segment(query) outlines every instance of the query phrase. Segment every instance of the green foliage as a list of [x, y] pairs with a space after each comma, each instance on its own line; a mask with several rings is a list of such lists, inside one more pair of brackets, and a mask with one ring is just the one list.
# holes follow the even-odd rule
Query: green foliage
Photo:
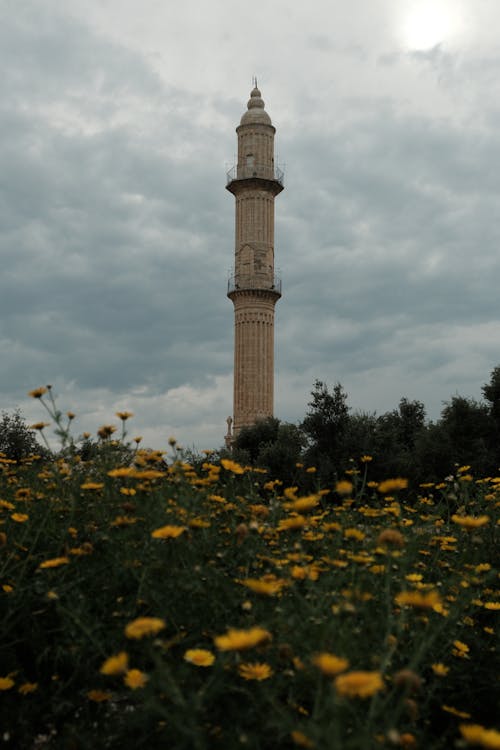
[[287, 423], [281, 423], [279, 419], [273, 418], [258, 421], [255, 425], [243, 428], [237, 436], [234, 445], [234, 456], [243, 463], [247, 463], [267, 469], [275, 479], [283, 479], [293, 476], [296, 469], [296, 464], [300, 461], [305, 442], [305, 438], [300, 428], [293, 424]]
[[487, 406], [472, 399], [459, 396], [454, 396], [443, 408], [441, 416], [441, 424], [448, 435], [452, 446], [452, 454], [454, 462], [458, 464], [463, 464], [468, 462], [472, 455], [474, 458], [474, 467], [477, 472], [486, 473], [496, 468], [491, 465], [490, 448], [494, 426]]
[[301, 424], [301, 428], [308, 439], [309, 448], [305, 455], [308, 463], [320, 468], [321, 478], [326, 480], [334, 477], [346, 459], [346, 454], [344, 438], [348, 430], [349, 422], [349, 408], [347, 404], [347, 394], [340, 383], [336, 383], [331, 393], [326, 383], [316, 379], [311, 395], [313, 399], [308, 403], [309, 409]]
[[249, 462], [257, 464], [259, 456], [262, 446], [277, 441], [280, 420], [271, 416], [270, 418], [258, 420], [254, 425], [242, 428], [237, 435], [234, 441], [234, 449], [236, 453], [243, 452]]
[[489, 413], [495, 424], [495, 437], [497, 440], [500, 435], [500, 367], [495, 367], [491, 374], [489, 383], [485, 384], [482, 389], [484, 397], [488, 404]]
[[29, 428], [18, 409], [11, 414], [3, 411], [0, 422], [0, 453], [3, 453], [9, 460], [19, 461], [32, 455], [44, 452], [37, 440], [35, 431]]
[[482, 387], [486, 403], [456, 395], [444, 404], [440, 419], [434, 423], [426, 420], [425, 406], [419, 401], [402, 398], [397, 409], [379, 415], [351, 412], [347, 404], [347, 394], [338, 382], [332, 391], [321, 381], [315, 382], [309, 409], [300, 427], [307, 439], [307, 449], [304, 454], [305, 463], [316, 466], [322, 482], [332, 482], [348, 469], [351, 461], [365, 454], [374, 457], [371, 470], [374, 480], [390, 476], [408, 477], [414, 486], [454, 471], [457, 465], [473, 462], [473, 470], [484, 475], [497, 473], [498, 467], [498, 443], [500, 439], [500, 366], [493, 370], [489, 383]]

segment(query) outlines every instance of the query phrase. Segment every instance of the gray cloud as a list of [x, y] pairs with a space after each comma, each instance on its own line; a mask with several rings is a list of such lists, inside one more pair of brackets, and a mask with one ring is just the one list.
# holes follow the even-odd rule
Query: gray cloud
[[[247, 26], [234, 32], [227, 13], [235, 6], [222, 0], [213, 6], [214, 17], [190, 20], [188, 7], [138, 18], [132, 5], [124, 2], [113, 26], [104, 6], [90, 1], [84, 18], [79, 5], [25, 3], [8, 15], [0, 30], [1, 95], [0, 102], [0, 303], [1, 409], [20, 403], [34, 421], [41, 416], [24, 394], [36, 385], [53, 382], [69, 408], [79, 411], [81, 429], [94, 429], [121, 407], [135, 410], [137, 429], [154, 442], [175, 432], [185, 444], [220, 445], [232, 399], [232, 306], [225, 296], [226, 273], [232, 263], [234, 199], [224, 191], [224, 168], [237, 147], [234, 129], [245, 106], [249, 81], [241, 89], [240, 75], [263, 74], [262, 90], [277, 129], [277, 152], [287, 158], [286, 189], [276, 203], [276, 257], [284, 278], [284, 296], [277, 308], [277, 414], [284, 419], [301, 419], [314, 378], [344, 383], [354, 407], [380, 411], [394, 407], [402, 395], [423, 400], [435, 417], [443, 401], [458, 390], [475, 397], [497, 361], [499, 238], [498, 114], [495, 97], [485, 96], [500, 67], [494, 48], [454, 50], [443, 44], [424, 52], [404, 52], [382, 31], [374, 44], [370, 30], [388, 23], [392, 3], [376, 2], [361, 23], [340, 4], [318, 3], [315, 18], [298, 9], [285, 18], [281, 35], [238, 8]], [[239, 71], [233, 63], [239, 49]]]

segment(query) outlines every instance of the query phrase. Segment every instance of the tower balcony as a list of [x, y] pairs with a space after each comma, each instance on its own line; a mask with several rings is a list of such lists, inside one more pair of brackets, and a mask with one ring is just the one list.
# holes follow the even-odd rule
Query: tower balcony
[[232, 273], [228, 279], [227, 292], [228, 296], [235, 292], [242, 291], [265, 291], [272, 292], [280, 298], [282, 289], [282, 282], [280, 277], [274, 274], [271, 279], [261, 279], [254, 276], [250, 278], [240, 274], [233, 274]]
[[227, 186], [237, 180], [256, 179], [262, 179], [277, 182], [283, 189], [284, 185], [284, 171], [278, 167], [266, 164], [252, 164], [250, 165], [234, 165], [227, 173]]

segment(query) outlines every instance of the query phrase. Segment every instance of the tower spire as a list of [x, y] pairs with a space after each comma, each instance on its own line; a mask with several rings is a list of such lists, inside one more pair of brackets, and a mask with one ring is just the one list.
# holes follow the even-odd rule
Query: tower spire
[[227, 188], [235, 197], [236, 226], [234, 268], [228, 287], [228, 296], [233, 303], [235, 319], [234, 358], [233, 435], [237, 435], [241, 428], [273, 415], [274, 385], [274, 307], [281, 295], [281, 283], [274, 273], [274, 199], [283, 189], [283, 173], [274, 165], [274, 141], [275, 129], [267, 112], [254, 75], [253, 86], [247, 107], [236, 130], [238, 139], [238, 162], [228, 174]]

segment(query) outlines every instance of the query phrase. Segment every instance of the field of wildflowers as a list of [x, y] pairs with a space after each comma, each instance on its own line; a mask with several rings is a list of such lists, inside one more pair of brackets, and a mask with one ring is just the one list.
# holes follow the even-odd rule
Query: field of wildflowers
[[[303, 748], [368, 750], [372, 748], [500, 748], [498, 689], [498, 615], [500, 610], [498, 552], [500, 477], [475, 478], [467, 466], [458, 467], [454, 476], [411, 492], [404, 478], [370, 482], [370, 456], [355, 457], [352, 470], [334, 486], [310, 489], [315, 467], [299, 467], [289, 487], [260, 470], [210, 455], [189, 464], [172, 439], [166, 452], [123, 448], [128, 413], [120, 413], [123, 440], [113, 441], [115, 427], [100, 427], [101, 449], [86, 461], [77, 449], [59, 412], [47, 401], [65, 449], [53, 460], [31, 457], [17, 463], [0, 456], [1, 737], [4, 747], [31, 748]], [[43, 401], [45, 388], [32, 393]]]

